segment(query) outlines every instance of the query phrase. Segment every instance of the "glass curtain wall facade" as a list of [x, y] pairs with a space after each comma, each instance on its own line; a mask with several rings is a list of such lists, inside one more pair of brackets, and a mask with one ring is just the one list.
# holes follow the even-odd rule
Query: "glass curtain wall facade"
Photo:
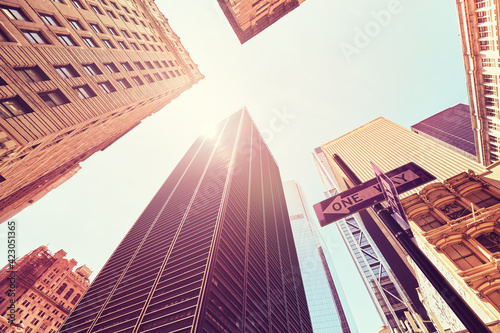
[[274, 160], [247, 111], [243, 109], [217, 124], [212, 135], [200, 136], [179, 163], [112, 255], [61, 329], [60, 333], [93, 332], [258, 332], [262, 331], [285, 332], [312, 332], [310, 320], [278, 168]]
[[340, 282], [333, 266], [328, 264], [322, 239], [315, 223], [308, 211], [304, 195], [298, 183], [294, 181], [287, 181], [283, 185], [293, 233], [302, 276], [314, 333], [354, 333], [358, 332]]

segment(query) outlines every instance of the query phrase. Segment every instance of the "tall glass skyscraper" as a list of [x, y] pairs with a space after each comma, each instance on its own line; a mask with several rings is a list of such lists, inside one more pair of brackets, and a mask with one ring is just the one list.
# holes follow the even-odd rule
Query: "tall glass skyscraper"
[[309, 213], [308, 206], [302, 191], [298, 183], [294, 181], [287, 181], [283, 185], [295, 243], [297, 248], [297, 253], [302, 276], [314, 333], [354, 333], [358, 332], [348, 304], [333, 266], [329, 265], [321, 236], [314, 221]]
[[190, 148], [112, 255], [61, 329], [62, 333], [93, 332], [108, 333], [142, 332], [312, 332], [312, 328], [281, 183], [278, 167], [248, 113], [243, 109], [217, 124], [210, 135], [200, 136]]

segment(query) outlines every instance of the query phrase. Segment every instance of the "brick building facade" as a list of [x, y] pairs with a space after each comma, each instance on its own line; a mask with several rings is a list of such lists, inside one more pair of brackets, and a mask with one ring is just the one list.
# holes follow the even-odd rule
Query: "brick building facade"
[[[89, 277], [93, 272], [84, 265], [72, 270], [78, 263], [73, 259], [65, 259], [66, 252], [60, 250], [53, 255], [46, 246], [40, 246], [16, 261], [15, 267], [16, 271], [16, 287], [15, 291], [16, 301], [16, 323], [22, 322], [25, 327], [23, 332], [28, 333], [42, 332], [53, 333], [57, 331], [89, 286]], [[10, 301], [10, 297], [6, 293], [9, 288], [9, 281], [6, 277], [10, 275], [10, 271], [6, 265], [0, 272], [0, 314], [5, 318]], [[0, 328], [0, 332], [11, 333], [16, 331], [7, 324], [2, 324]]]
[[104, 149], [139, 124], [141, 120], [162, 108], [203, 77], [153, 0], [88, 0], [54, 0], [12, 1], [0, 0], [0, 187], [0, 222], [4, 221], [45, 194], [52, 188], [73, 175], [79, 168], [79, 163], [98, 151]]

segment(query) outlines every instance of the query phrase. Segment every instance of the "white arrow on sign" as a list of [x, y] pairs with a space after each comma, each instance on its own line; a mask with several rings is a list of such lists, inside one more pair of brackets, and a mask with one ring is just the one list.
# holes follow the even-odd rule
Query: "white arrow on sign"
[[[346, 214], [350, 212], [350, 207], [359, 204], [364, 201], [371, 199], [382, 193], [379, 183], [374, 185], [369, 187], [361, 190], [346, 197], [337, 196], [324, 211], [324, 213], [335, 214]], [[396, 187], [404, 184], [419, 178], [419, 176], [410, 170], [407, 170], [390, 178], [394, 183]]]

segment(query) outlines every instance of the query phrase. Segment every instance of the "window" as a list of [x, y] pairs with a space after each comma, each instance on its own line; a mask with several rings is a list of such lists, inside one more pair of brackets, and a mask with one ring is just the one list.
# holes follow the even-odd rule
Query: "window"
[[118, 43], [121, 47], [123, 49], [128, 49], [128, 47], [124, 41], [118, 41]]
[[155, 61], [153, 62], [156, 67], [158, 68], [162, 68], [162, 67], [159, 61]]
[[90, 47], [95, 48], [99, 47], [98, 46], [95, 42], [91, 37], [82, 37], [82, 38], [86, 44]]
[[149, 50], [145, 44], [141, 44], [142, 48], [146, 51], [150, 51]]
[[121, 64], [125, 69], [127, 71], [133, 71], [133, 69], [131, 65], [127, 62], [123, 62], [125, 63], [121, 63]]
[[108, 5], [107, 4], [104, 0], [99, 0], [100, 3], [104, 5]]
[[21, 29], [21, 31], [24, 35], [31, 43], [38, 44], [50, 44], [48, 41], [40, 31], [33, 31], [29, 30]]
[[70, 35], [64, 34], [57, 34], [57, 36], [63, 45], [70, 46], [77, 46], [76, 42], [74, 41]]
[[[91, 98], [96, 96], [95, 92], [87, 85], [83, 85], [83, 86], [74, 87], [73, 89], [82, 100], [85, 99]], [[63, 298], [68, 299], [69, 295], [67, 298], [66, 296]], [[72, 290], [74, 289], [70, 289], [70, 291]]]
[[500, 252], [500, 235], [495, 231], [491, 232], [484, 233], [475, 238], [476, 240], [490, 252], [493, 253]]
[[135, 38], [140, 40], [141, 39], [138, 33], [134, 32], [132, 32], [132, 33]]
[[107, 11], [108, 15], [112, 18], [116, 19], [116, 17], [114, 13], [112, 11], [108, 10]]
[[[67, 299], [65, 300], [69, 299], [69, 297], [73, 294], [74, 290], [72, 287], [66, 294], [64, 297], [64, 299]], [[93, 94], [93, 91], [92, 92]], [[95, 97], [95, 94], [94, 95]]]
[[[39, 93], [40, 98], [50, 107], [53, 107], [64, 104], [69, 103], [69, 101], [60, 90], [54, 90], [54, 91], [43, 93]], [[67, 284], [63, 284], [59, 290], [63, 291]], [[63, 288], [62, 290], [60, 289]]]
[[163, 52], [163, 48], [162, 50], [161, 46], [157, 46], [159, 51], [162, 52]]
[[102, 72], [98, 67], [97, 65], [93, 64], [86, 64], [82, 66], [87, 72], [90, 76], [98, 75], [102, 74]]
[[151, 49], [154, 51], [156, 51], [156, 49], [154, 45], [150, 45]]
[[458, 268], [462, 270], [466, 270], [480, 265], [484, 263], [481, 259], [466, 246], [461, 243], [457, 243], [459, 244], [450, 245], [443, 248], [443, 252], [455, 263]]
[[117, 10], [119, 10], [120, 9], [115, 2], [111, 1], [110, 0], [111, 5]]
[[113, 63], [104, 63], [104, 65], [108, 70], [111, 73], [118, 73], [119, 71], [118, 67]]
[[147, 35], [143, 34], [142, 34], [145, 40], [146, 39], [148, 41], [149, 41], [149, 37]]
[[102, 39], [102, 41], [106, 47], [111, 48], [116, 48], [112, 43], [110, 40], [106, 39]]
[[175, 73], [178, 75], [176, 76], [180, 76], [181, 75], [178, 70], [175, 70]]
[[37, 325], [39, 322], [39, 320], [35, 318], [33, 318], [33, 319], [30, 323], [34, 325]]
[[13, 41], [12, 38], [10, 38], [1, 28], [0, 31], [0, 42], [11, 42]]
[[82, 295], [78, 293], [78, 295], [77, 293], [73, 299], [72, 298], [71, 304], [74, 305], [75, 305], [80, 298], [81, 296]]
[[162, 74], [165, 79], [169, 79], [170, 78], [166, 72], [162, 72]]
[[48, 76], [37, 66], [33, 66], [35, 67], [29, 67], [15, 68], [15, 71], [23, 78], [25, 82], [29, 83], [42, 81], [49, 80]]
[[124, 11], [128, 14], [130, 14], [130, 12], [126, 7], [122, 7]]
[[124, 78], [122, 79], [118, 79], [117, 81], [122, 88], [124, 89], [128, 89], [132, 87], [130, 83]]
[[469, 209], [464, 207], [458, 202], [456, 200], [451, 203], [445, 205], [439, 208], [442, 212], [448, 216], [451, 220], [454, 220], [467, 215], [470, 213]]
[[141, 64], [143, 63], [138, 62], [134, 62], [134, 65], [138, 68], [140, 69], [138, 70], [145, 70], [145, 67]]
[[68, 19], [69, 23], [73, 26], [74, 29], [79, 30], [85, 30], [78, 20], [70, 19]]
[[40, 13], [40, 16], [45, 23], [52, 26], [61, 26], [60, 24], [55, 17], [55, 16], [43, 13]]
[[28, 21], [31, 22], [31, 21], [27, 16], [22, 10], [21, 8], [18, 8], [2, 5], [0, 7], [4, 13], [9, 19], [14, 20]]
[[442, 222], [435, 216], [430, 212], [426, 212], [426, 213], [421, 214], [413, 218], [413, 221], [419, 225], [424, 232], [426, 232], [432, 230], [441, 226], [445, 224], [446, 223]]
[[135, 76], [131, 78], [133, 79], [133, 80], [136, 84], [136, 85], [140, 86], [138, 85], [144, 85], [144, 82], [139, 78], [141, 77]]
[[140, 21], [141, 24], [145, 27], [146, 27], [145, 23], [142, 21]]
[[135, 16], [139, 17], [138, 13], [134, 10], [132, 10]]
[[65, 3], [61, 0], [51, 0], [54, 2], [60, 3], [64, 4]]
[[133, 49], [138, 50], [139, 50], [138, 46], [134, 43], [132, 42], [130, 43]]
[[115, 36], [119, 36], [116, 30], [112, 27], [107, 27], [110, 33]]
[[117, 91], [116, 90], [112, 84], [108, 81], [104, 81], [106, 82], [102, 82], [98, 83], [99, 87], [101, 88], [103, 92], [107, 94], [113, 92]]
[[136, 25], [138, 25], [137, 21], [133, 18], [130, 18], [131, 21]]
[[72, 1], [75, 6], [76, 7], [80, 9], [84, 9], [84, 8], [80, 1], [78, 0], [72, 0]]
[[131, 38], [129, 34], [126, 30], [121, 30], [122, 34], [126, 37], [129, 38]]
[[154, 68], [153, 64], [149, 61], [146, 61], [145, 63], [148, 68], [150, 69], [154, 69]]
[[102, 34], [103, 32], [99, 25], [94, 23], [89, 23], [89, 24], [93, 30], [97, 33], [101, 33]]
[[95, 6], [96, 5], [91, 5], [91, 7], [95, 13], [98, 13], [96, 14], [102, 15], [102, 12], [99, 7]]
[[175, 66], [173, 62], [170, 60], [168, 61], [171, 66], [174, 67]]
[[62, 66], [54, 66], [54, 67], [61, 77], [66, 78], [80, 77], [80, 76], [77, 71], [76, 71], [72, 65], [66, 65]]
[[154, 81], [152, 77], [148, 74], [144, 76], [149, 83], [153, 83]]
[[157, 73], [155, 73], [153, 74], [155, 78], [159, 81], [163, 80], [162, 79], [161, 76]]
[[170, 76], [172, 77], [176, 77], [176, 76], [173, 71], [169, 71]]
[[165, 67], [169, 67], [166, 61], [163, 60], [162, 63]]
[[489, 207], [496, 204], [500, 202], [500, 200], [495, 197], [485, 190], [484, 189], [480, 189], [480, 190], [465, 195], [466, 198], [481, 208], [485, 207]]
[[127, 18], [122, 14], [119, 14], [120, 17], [124, 22], [128, 22]]

